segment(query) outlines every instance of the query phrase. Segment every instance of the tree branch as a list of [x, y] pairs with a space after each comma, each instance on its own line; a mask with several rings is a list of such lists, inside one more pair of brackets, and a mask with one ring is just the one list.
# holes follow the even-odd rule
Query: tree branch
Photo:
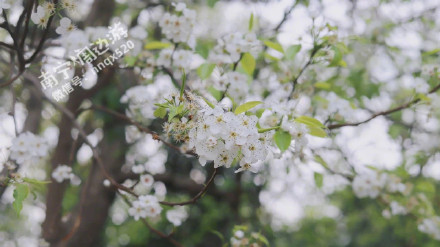
[[[416, 98], [402, 105], [392, 108], [388, 110], [376, 113], [372, 115], [368, 118], [362, 121], [358, 122], [336, 124], [333, 124], [326, 127], [329, 129], [335, 129], [347, 126], [358, 126], [362, 124], [366, 123], [376, 118], [376, 117], [388, 115], [402, 110], [410, 107], [421, 101], [421, 99], [420, 98]], [[428, 95], [436, 92], [440, 89], [440, 84], [428, 91]]]

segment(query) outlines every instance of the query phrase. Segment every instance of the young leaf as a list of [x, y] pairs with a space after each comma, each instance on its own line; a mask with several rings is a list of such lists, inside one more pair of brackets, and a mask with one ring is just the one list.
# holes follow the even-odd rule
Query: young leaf
[[284, 53], [284, 50], [282, 46], [278, 43], [266, 40], [265, 42], [264, 40], [264, 43], [266, 46], [278, 51], [282, 53]]
[[323, 138], [327, 137], [327, 134], [324, 129], [318, 127], [308, 126], [309, 132], [310, 135]]
[[237, 107], [234, 112], [237, 116], [239, 114], [247, 111], [262, 103], [261, 101], [249, 101], [251, 102], [247, 102]]
[[263, 107], [262, 109], [258, 109], [256, 112], [256, 116], [259, 118], [261, 118], [261, 117], [265, 110]]
[[314, 127], [325, 128], [325, 126], [318, 120], [314, 118], [306, 116], [302, 116], [295, 118], [295, 121], [299, 123], [302, 123], [308, 126]]
[[163, 49], [170, 47], [173, 44], [160, 42], [156, 41], [152, 41], [154, 42], [147, 43], [144, 48], [148, 50]]
[[208, 100], [205, 98], [202, 99], [213, 109], [215, 108], [214, 104], [213, 104]]
[[245, 53], [242, 58], [240, 62], [242, 66], [246, 73], [252, 76], [255, 68], [256, 63], [254, 57], [249, 53]]
[[321, 188], [323, 185], [323, 175], [319, 173], [315, 172], [314, 174], [314, 178], [316, 186], [319, 188]]
[[211, 64], [205, 63], [206, 64], [202, 64], [197, 70], [197, 73], [202, 80], [209, 78], [213, 71], [215, 67], [215, 64]]
[[222, 244], [225, 240], [224, 236], [223, 235], [223, 234], [218, 231], [214, 230], [211, 230], [211, 234], [212, 233], [219, 237], [222, 242]]
[[326, 162], [321, 156], [317, 155], [315, 155], [315, 161], [322, 165], [323, 167], [328, 168], [329, 168], [328, 164]]
[[125, 59], [124, 60], [127, 66], [132, 67], [135, 65], [138, 59], [138, 57], [134, 56], [127, 56], [123, 58]]
[[331, 67], [341, 66], [341, 62], [342, 62], [343, 55], [341, 51], [338, 47], [335, 46], [331, 49], [334, 51], [334, 55], [332, 60], [329, 65]]
[[166, 109], [162, 107], [158, 107], [154, 112], [154, 116], [158, 118], [164, 118], [166, 116], [167, 112], [167, 110]]
[[279, 149], [283, 152], [289, 148], [291, 141], [291, 136], [288, 132], [280, 130], [278, 130], [274, 135], [274, 140]]
[[331, 88], [331, 84], [327, 82], [318, 82], [314, 84], [315, 87], [319, 89], [327, 90]]
[[27, 197], [29, 193], [29, 189], [28, 185], [24, 184], [16, 184], [16, 187], [13, 193], [14, 201], [12, 205], [17, 215], [19, 215], [23, 207], [23, 202]]
[[208, 90], [214, 98], [218, 101], [220, 101], [222, 97], [222, 92], [218, 90], [211, 86], [208, 89]]
[[285, 56], [287, 60], [294, 60], [294, 59], [299, 51], [301, 50], [301, 46], [300, 44], [298, 45], [293, 45], [289, 47], [288, 48], [286, 51]]
[[29, 178], [23, 178], [23, 182], [24, 181], [31, 184], [38, 185], [43, 185], [51, 183], [51, 181], [43, 181], [35, 179]]
[[249, 26], [248, 30], [251, 31], [253, 28], [254, 16], [252, 12], [249, 20]]
[[176, 106], [170, 106], [169, 116], [168, 117], [168, 121], [171, 121], [178, 113], [178, 107]]

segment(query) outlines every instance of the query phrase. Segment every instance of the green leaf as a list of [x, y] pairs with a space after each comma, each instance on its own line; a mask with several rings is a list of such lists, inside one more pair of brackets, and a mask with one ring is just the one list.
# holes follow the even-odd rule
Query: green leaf
[[207, 0], [207, 5], [211, 8], [213, 8], [217, 2], [219, 0]]
[[294, 60], [298, 52], [300, 51], [302, 46], [300, 44], [298, 45], [293, 45], [288, 47], [286, 51], [285, 56], [287, 60]]
[[320, 156], [319, 155], [315, 155], [315, 161], [322, 165], [324, 167], [328, 169], [329, 169], [329, 167], [325, 160]]
[[260, 129], [258, 129], [258, 133], [263, 133], [273, 130], [279, 129], [280, 127], [281, 126], [277, 126], [273, 127]]
[[266, 46], [278, 51], [282, 53], [284, 53], [284, 50], [282, 46], [278, 43], [266, 40], [265, 42], [264, 40], [264, 43]]
[[319, 173], [315, 172], [314, 175], [314, 177], [315, 183], [318, 188], [322, 188], [323, 184], [323, 175]]
[[242, 66], [246, 73], [252, 76], [255, 69], [256, 62], [255, 61], [254, 57], [249, 53], [245, 53], [242, 58], [240, 62]]
[[261, 242], [267, 246], [269, 246], [270, 245], [268, 239], [266, 237], [259, 233], [252, 233], [252, 235], [251, 236], [255, 238], [257, 240]]
[[271, 55], [267, 53], [264, 53], [264, 57], [270, 60], [275, 61], [279, 61], [280, 59]]
[[314, 84], [314, 88], [315, 87], [319, 89], [327, 90], [331, 88], [331, 84], [327, 82], [318, 82]]
[[416, 96], [416, 98], [421, 100], [422, 101], [430, 102], [431, 100], [427, 95], [422, 93], [418, 93]]
[[249, 26], [248, 30], [251, 31], [253, 29], [254, 17], [253, 13], [252, 12], [249, 20]]
[[346, 67], [346, 63], [342, 60], [343, 56], [342, 52], [341, 51], [338, 47], [335, 46], [331, 49], [334, 51], [334, 55], [332, 60], [329, 65], [329, 67], [333, 67], [342, 66], [345, 64]]
[[287, 150], [290, 145], [291, 141], [291, 136], [288, 132], [280, 130], [278, 130], [274, 135], [274, 140], [279, 149], [283, 152]]
[[164, 118], [166, 116], [167, 112], [167, 110], [166, 109], [162, 107], [158, 107], [154, 112], [154, 116], [158, 118]]
[[204, 98], [203, 99], [213, 110], [215, 108], [214, 104], [213, 104], [208, 100]]
[[438, 53], [440, 53], [440, 48], [436, 48], [438, 49], [435, 49], [428, 51], [422, 53], [422, 56], [429, 56], [434, 55]]
[[35, 179], [27, 178], [23, 178], [23, 182], [24, 181], [31, 184], [39, 185], [43, 185], [51, 183], [51, 181], [43, 181]]
[[245, 112], [253, 108], [258, 105], [264, 103], [260, 101], [249, 101], [251, 102], [247, 102], [237, 107], [234, 112], [237, 115], [241, 113]]
[[128, 56], [124, 57], [124, 60], [127, 66], [132, 67], [135, 65], [138, 59], [136, 56]]
[[160, 42], [156, 41], [154, 41], [149, 43], [148, 43], [143, 47], [148, 50], [163, 49], [170, 47], [173, 44]]
[[318, 120], [314, 118], [307, 116], [301, 116], [296, 118], [293, 120], [299, 123], [302, 123], [308, 126], [315, 127], [325, 128], [325, 126]]
[[169, 116], [168, 117], [168, 121], [170, 121], [181, 112], [181, 108], [183, 108], [183, 105], [178, 105], [180, 106], [170, 106]]
[[256, 112], [256, 116], [259, 118], [261, 118], [261, 117], [265, 110], [263, 107], [262, 109], [258, 109]]
[[218, 101], [220, 101], [222, 97], [223, 93], [220, 91], [211, 86], [208, 89], [208, 90], [214, 98]]
[[209, 78], [213, 71], [216, 65], [215, 64], [211, 64], [205, 63], [206, 64], [202, 64], [197, 70], [197, 73], [202, 80]]
[[225, 240], [223, 234], [218, 231], [214, 230], [209, 231], [214, 234], [220, 238], [222, 242], [222, 244]]
[[327, 137], [327, 134], [324, 129], [317, 127], [308, 126], [309, 130], [309, 134], [313, 136], [324, 138]]
[[19, 215], [23, 207], [23, 202], [27, 197], [29, 193], [29, 189], [28, 185], [24, 184], [15, 184], [16, 187], [13, 193], [14, 201], [12, 205], [17, 215]]

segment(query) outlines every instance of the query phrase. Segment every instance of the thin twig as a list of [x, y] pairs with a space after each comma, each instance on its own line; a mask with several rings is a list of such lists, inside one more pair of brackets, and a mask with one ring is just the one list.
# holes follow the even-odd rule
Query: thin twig
[[[96, 105], [92, 105], [89, 109], [92, 109], [99, 110], [114, 116], [127, 122], [137, 127], [141, 132], [145, 132], [146, 133], [151, 134], [154, 140], [158, 140], [162, 142], [169, 147], [177, 151], [181, 152], [180, 148], [166, 141], [157, 134], [156, 132], [152, 131], [146, 127], [143, 126], [139, 123], [132, 120], [132, 119], [125, 115], [102, 106]], [[196, 154], [193, 152], [188, 152], [184, 154], [187, 154], [195, 156]], [[88, 109], [84, 109], [84, 110], [88, 110]]]
[[[347, 126], [358, 126], [362, 124], [366, 123], [376, 118], [376, 117], [388, 115], [402, 110], [410, 107], [421, 101], [421, 99], [420, 98], [416, 98], [402, 105], [392, 108], [388, 110], [376, 113], [372, 115], [368, 118], [362, 121], [358, 122], [347, 123], [333, 124], [326, 127], [329, 129], [335, 129]], [[440, 89], [440, 84], [428, 91], [428, 95], [436, 92]]]
[[173, 206], [177, 206], [177, 205], [181, 206], [184, 205], [193, 204], [197, 202], [206, 192], [214, 180], [214, 179], [217, 174], [218, 170], [219, 169], [215, 168], [210, 178], [203, 189], [195, 196], [191, 199], [187, 201], [181, 202], [171, 202], [161, 201], [160, 203], [164, 205]]

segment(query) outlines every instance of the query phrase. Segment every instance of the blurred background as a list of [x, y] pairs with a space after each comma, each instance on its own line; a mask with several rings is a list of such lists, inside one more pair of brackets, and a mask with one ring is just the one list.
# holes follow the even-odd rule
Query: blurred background
[[[308, 137], [308, 144], [303, 157], [282, 156], [261, 167], [258, 173], [234, 173], [234, 169], [221, 169], [206, 194], [196, 204], [187, 206], [188, 219], [175, 229], [166, 221], [152, 221], [156, 228], [170, 234], [185, 246], [224, 246], [237, 231], [260, 233], [271, 246], [440, 246], [440, 226], [433, 225], [429, 235], [419, 230], [423, 220], [416, 215], [395, 213], [383, 199], [360, 198], [352, 189], [353, 175], [377, 169], [391, 174], [413, 189], [412, 193], [396, 199], [408, 207], [412, 198], [436, 213], [440, 204], [438, 192], [440, 175], [439, 135], [440, 97], [435, 93], [428, 102], [385, 116], [380, 116], [362, 125], [332, 130], [328, 138]], [[432, 76], [439, 63], [440, 25], [440, 0], [338, 0], [236, 1], [196, 0], [184, 2], [198, 13], [194, 31], [197, 42], [194, 50], [204, 59], [216, 40], [231, 32], [247, 32], [251, 13], [255, 18], [255, 31], [258, 37], [272, 37], [284, 47], [300, 44], [302, 48], [293, 62], [277, 62], [276, 68], [261, 76], [260, 81], [269, 84], [288, 73], [297, 74], [306, 61], [313, 46], [313, 30], [328, 28], [337, 34], [338, 40], [345, 45], [344, 66], [332, 67], [318, 63], [308, 68], [301, 77], [296, 92], [297, 112], [311, 113], [323, 122], [330, 118], [353, 122], [361, 121], [373, 114], [404, 103], [418, 94], [425, 94], [440, 81]], [[65, 246], [171, 246], [166, 239], [158, 237], [143, 224], [130, 217], [124, 200], [103, 184], [104, 177], [94, 165], [92, 148], [76, 139], [72, 123], [35, 91], [32, 80], [39, 76], [41, 66], [63, 55], [62, 44], [51, 31], [41, 58], [28, 68], [29, 72], [15, 86], [15, 97], [8, 87], [0, 89], [0, 168], [3, 176], [8, 176], [8, 150], [15, 135], [14, 121], [9, 113], [16, 96], [15, 115], [19, 131], [27, 131], [44, 136], [51, 148], [51, 157], [18, 169], [23, 176], [40, 180], [50, 180], [51, 164], [73, 161], [73, 170], [82, 180], [81, 186], [45, 185], [25, 201], [21, 215], [17, 216], [12, 207], [14, 186], [2, 186], [0, 206], [0, 246], [11, 247], [46, 246], [42, 238], [57, 238], [73, 233]], [[98, 111], [78, 111], [76, 117], [84, 127], [92, 143], [99, 146], [109, 172], [120, 182], [130, 185], [132, 167], [141, 163], [155, 178], [154, 192], [170, 201], [186, 200], [199, 192], [214, 169], [209, 166], [202, 167], [195, 158], [182, 155], [110, 114]], [[162, 40], [158, 21], [172, 6], [170, 1], [112, 0], [78, 0], [78, 11], [66, 13], [79, 29], [109, 25], [119, 19], [129, 28], [141, 27], [148, 32], [148, 40]], [[89, 74], [81, 92], [70, 97], [65, 103], [67, 108], [77, 110], [93, 103], [123, 113], [127, 107], [120, 100], [131, 86], [150, 83], [148, 77], [139, 76], [140, 69], [104, 70], [98, 77]], [[55, 212], [59, 220], [59, 233], [50, 233], [44, 230], [48, 212]], [[25, 1], [15, 1], [8, 11], [10, 23], [17, 23]], [[1, 50], [0, 74], [5, 79], [9, 72], [8, 51]], [[161, 134], [162, 120], [141, 121], [154, 131]], [[75, 214], [81, 215], [81, 225], [72, 233], [71, 229], [75, 224]], [[7, 32], [1, 29], [0, 41], [10, 42]], [[59, 211], [48, 210], [56, 200], [61, 201]], [[266, 53], [275, 59], [281, 55], [270, 48]], [[169, 79], [165, 78], [164, 89], [169, 85]]]

